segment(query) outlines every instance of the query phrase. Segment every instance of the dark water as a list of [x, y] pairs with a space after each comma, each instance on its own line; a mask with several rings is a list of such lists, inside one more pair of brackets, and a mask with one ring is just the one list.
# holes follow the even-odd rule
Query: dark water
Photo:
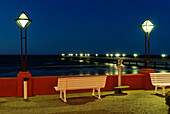
[[[118, 70], [117, 69], [116, 64], [110, 63], [104, 63], [94, 62], [96, 61], [91, 62], [87, 60], [82, 61], [70, 59], [68, 58], [62, 58], [61, 56], [53, 55], [29, 55], [28, 58], [28, 70], [32, 75], [33, 76], [59, 76], [78, 75], [107, 75], [118, 74]], [[17, 75], [21, 69], [21, 64], [20, 55], [0, 55], [0, 77], [17, 77]], [[134, 65], [130, 66], [128, 66], [124, 65], [124, 66], [122, 69], [122, 74], [138, 74], [138, 70], [139, 72], [141, 70], [141, 66], [140, 68]], [[164, 69], [153, 69], [157, 72], [170, 72], [170, 70]]]

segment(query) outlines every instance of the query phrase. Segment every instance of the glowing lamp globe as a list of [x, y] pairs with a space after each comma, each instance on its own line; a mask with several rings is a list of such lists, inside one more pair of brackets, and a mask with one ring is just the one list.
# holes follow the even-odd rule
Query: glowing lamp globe
[[24, 29], [25, 27], [25, 29], [29, 26], [32, 21], [32, 20], [29, 19], [27, 15], [26, 15], [23, 11], [17, 19], [14, 19], [14, 20], [21, 29]]
[[141, 25], [143, 26], [141, 26], [145, 33], [150, 33], [154, 27], [154, 26], [148, 19]]

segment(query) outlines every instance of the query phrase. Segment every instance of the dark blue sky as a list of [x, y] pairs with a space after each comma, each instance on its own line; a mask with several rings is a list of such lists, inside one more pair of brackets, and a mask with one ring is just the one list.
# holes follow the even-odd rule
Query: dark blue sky
[[27, 1], [23, 0], [1, 0], [0, 3], [0, 54], [20, 54], [20, 29], [14, 21], [20, 14], [24, 11], [32, 21], [30, 25], [27, 30], [28, 32], [28, 54], [50, 54], [73, 53], [98, 53], [102, 54], [109, 53], [118, 53], [134, 54], [132, 53], [144, 54], [144, 41], [145, 36], [144, 31], [140, 27], [143, 22], [148, 18], [155, 26], [150, 35], [151, 41], [151, 54], [159, 54], [163, 53], [170, 54], [170, 28], [169, 30], [170, 22], [170, 1], [168, 0], [100, 0], [32, 0]]

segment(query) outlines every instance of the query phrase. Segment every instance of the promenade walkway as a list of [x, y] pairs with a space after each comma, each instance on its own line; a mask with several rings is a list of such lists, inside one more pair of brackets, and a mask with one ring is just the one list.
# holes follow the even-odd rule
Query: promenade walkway
[[[0, 114], [44, 114], [48, 113], [59, 114], [128, 114], [168, 114], [168, 110], [169, 108], [165, 103], [165, 98], [157, 95], [155, 95], [153, 90], [130, 90], [126, 91], [123, 91], [129, 94], [128, 95], [120, 96], [114, 96], [112, 91], [105, 92], [101, 92], [102, 99], [100, 100], [93, 97], [91, 97], [91, 93], [90, 92], [86, 93], [77, 93], [67, 94], [67, 98], [68, 102], [66, 103], [62, 102], [59, 98], [59, 94], [51, 95], [39, 95], [31, 97], [29, 97], [29, 101], [24, 101], [23, 98], [19, 97], [0, 97]], [[166, 89], [166, 91], [170, 91], [170, 89]], [[159, 92], [161, 92], [161, 89], [159, 89]]]

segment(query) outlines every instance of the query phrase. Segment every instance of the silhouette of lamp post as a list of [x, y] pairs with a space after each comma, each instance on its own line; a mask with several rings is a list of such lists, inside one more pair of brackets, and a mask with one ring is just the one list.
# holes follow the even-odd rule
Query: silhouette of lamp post
[[[32, 20], [29, 19], [27, 15], [26, 15], [23, 11], [17, 19], [14, 19], [14, 20], [17, 24], [19, 27], [21, 31], [21, 58], [22, 72], [26, 72], [27, 70], [27, 32], [26, 31], [28, 27], [32, 21]], [[23, 54], [23, 40], [25, 40], [25, 57]], [[25, 34], [23, 31], [25, 28]]]
[[[154, 27], [154, 26], [148, 19], [141, 25], [143, 26], [141, 26], [145, 33], [145, 67], [149, 68], [150, 54], [150, 33]], [[147, 43], [148, 45], [148, 56], [147, 53]]]

